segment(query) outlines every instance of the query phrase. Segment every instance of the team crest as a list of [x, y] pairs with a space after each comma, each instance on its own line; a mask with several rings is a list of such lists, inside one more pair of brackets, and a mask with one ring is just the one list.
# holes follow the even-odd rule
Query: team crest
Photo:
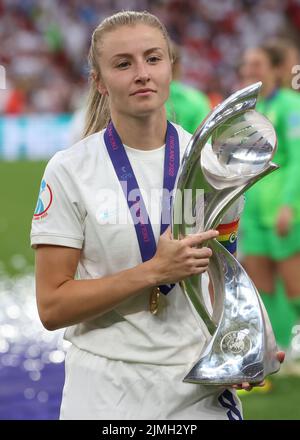
[[34, 219], [44, 218], [47, 214], [47, 212], [50, 207], [52, 203], [53, 198], [52, 191], [50, 187], [46, 182], [45, 180], [42, 180], [41, 184], [40, 189], [38, 200], [34, 214]]
[[245, 330], [241, 330], [237, 331], [232, 331], [228, 333], [222, 338], [221, 345], [221, 349], [224, 354], [231, 355], [238, 355], [245, 356], [251, 349], [252, 344], [250, 339]]

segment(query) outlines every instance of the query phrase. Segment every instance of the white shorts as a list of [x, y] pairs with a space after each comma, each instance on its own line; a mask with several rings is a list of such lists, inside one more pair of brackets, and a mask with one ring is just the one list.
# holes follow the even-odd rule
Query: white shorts
[[205, 386], [181, 382], [187, 372], [187, 365], [166, 366], [131, 363], [107, 359], [79, 349], [72, 344], [67, 353], [65, 365], [66, 371], [66, 377], [61, 406], [60, 419], [77, 420], [89, 419], [98, 420], [203, 420], [207, 419], [222, 420], [238, 420], [242, 419], [241, 403], [232, 389], [226, 389], [214, 386]]

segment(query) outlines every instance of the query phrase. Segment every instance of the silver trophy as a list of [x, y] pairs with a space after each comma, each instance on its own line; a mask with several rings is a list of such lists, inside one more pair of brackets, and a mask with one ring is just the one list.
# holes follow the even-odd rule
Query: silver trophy
[[[278, 168], [271, 160], [275, 153], [277, 144], [275, 131], [269, 120], [254, 110], [261, 84], [257, 83], [236, 92], [214, 109], [196, 131], [187, 148], [178, 174], [172, 206], [172, 232], [176, 240], [196, 231], [197, 223], [187, 224], [184, 220], [184, 201], [186, 190], [192, 191], [192, 210], [198, 210], [195, 189], [203, 188], [204, 218], [202, 230], [215, 229], [229, 208], [242, 194], [260, 179]], [[185, 377], [184, 382], [221, 385], [246, 382], [253, 383], [262, 381], [266, 376], [279, 370], [280, 364], [276, 357], [277, 347], [269, 318], [255, 286], [241, 265], [231, 253], [215, 239], [204, 243], [214, 251], [208, 269], [214, 292], [213, 313], [209, 312], [202, 292], [202, 275], [193, 276], [181, 282], [181, 286], [193, 308], [205, 324], [211, 336], [199, 359]]]

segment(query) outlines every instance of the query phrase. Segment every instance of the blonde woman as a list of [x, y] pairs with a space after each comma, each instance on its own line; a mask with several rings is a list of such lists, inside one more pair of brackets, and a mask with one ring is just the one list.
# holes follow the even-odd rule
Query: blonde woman
[[67, 327], [65, 338], [73, 344], [66, 355], [66, 376], [60, 419], [241, 419], [240, 403], [233, 390], [183, 383], [184, 376], [205, 344], [207, 335], [204, 325], [196, 320], [176, 282], [191, 275], [206, 272], [212, 250], [200, 246], [205, 240], [218, 236], [216, 230], [193, 235], [178, 241], [172, 239], [167, 221], [161, 223], [161, 218], [169, 218], [167, 214], [161, 215], [161, 199], [153, 190], [173, 187], [180, 160], [191, 135], [181, 128], [167, 122], [164, 105], [168, 97], [172, 63], [169, 39], [165, 27], [150, 13], [122, 12], [105, 19], [93, 33], [89, 57], [91, 68], [91, 91], [84, 139], [69, 149], [56, 154], [47, 165], [42, 183], [40, 197], [32, 225], [31, 244], [36, 250], [36, 284], [38, 308], [43, 325], [50, 330]]

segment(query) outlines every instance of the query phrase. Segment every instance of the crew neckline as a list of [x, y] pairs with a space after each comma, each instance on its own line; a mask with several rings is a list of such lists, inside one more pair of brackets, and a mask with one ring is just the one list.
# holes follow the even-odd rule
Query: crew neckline
[[152, 153], [153, 154], [159, 152], [160, 152], [165, 149], [165, 144], [160, 147], [149, 150], [143, 150], [131, 147], [127, 145], [123, 144], [126, 151], [136, 155], [147, 155]]

